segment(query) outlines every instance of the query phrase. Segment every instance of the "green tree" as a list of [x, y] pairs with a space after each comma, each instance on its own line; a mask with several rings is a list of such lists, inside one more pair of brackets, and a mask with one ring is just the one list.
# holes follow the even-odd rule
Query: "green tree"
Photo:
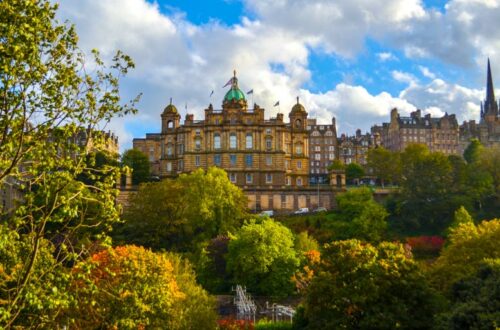
[[[23, 194], [22, 202], [15, 211], [4, 215], [0, 241], [12, 240], [12, 256], [0, 259], [0, 270], [10, 269], [8, 277], [2, 277], [0, 285], [0, 327], [30, 326], [24, 322], [47, 328], [52, 327], [58, 306], [63, 306], [69, 299], [55, 279], [65, 279], [65, 267], [84, 256], [92, 241], [98, 240], [104, 243], [111, 224], [119, 219], [115, 205], [117, 168], [111, 165], [98, 169], [87, 164], [87, 154], [104, 149], [105, 137], [99, 133], [101, 125], [115, 116], [135, 112], [134, 103], [121, 105], [118, 77], [124, 75], [133, 65], [129, 57], [118, 51], [110, 66], [106, 66], [95, 50], [93, 61], [88, 61], [77, 45], [77, 37], [73, 27], [55, 20], [57, 6], [46, 0], [32, 1], [6, 0], [0, 3], [0, 107], [2, 114], [0, 121], [0, 186], [10, 180]], [[85, 129], [86, 138], [84, 142], [75, 139]], [[85, 71], [89, 67], [95, 68], [92, 72]], [[82, 178], [93, 179], [86, 183]], [[12, 271], [12, 259], [16, 263]]]
[[459, 281], [453, 285], [451, 292], [451, 309], [441, 317], [439, 324], [436, 328], [441, 329], [496, 329], [500, 323], [500, 290], [498, 284], [500, 281], [500, 259], [491, 259], [485, 261], [475, 275], [466, 279]]
[[132, 169], [132, 183], [135, 185], [146, 182], [150, 180], [150, 163], [148, 158], [145, 154], [140, 151], [136, 149], [129, 149], [122, 154], [121, 162], [122, 166], [127, 166]]
[[432, 327], [434, 308], [434, 296], [417, 264], [408, 255], [401, 244], [387, 243], [382, 243], [377, 247], [355, 240], [349, 240], [330, 243], [325, 245], [321, 258], [321, 262], [317, 265], [316, 274], [308, 288], [305, 301], [305, 322], [310, 329], [393, 329], [397, 328], [410, 329], [427, 329]]
[[371, 170], [373, 175], [380, 179], [383, 187], [387, 181], [392, 183], [400, 181], [399, 180], [401, 169], [401, 165], [399, 155], [399, 153], [392, 152], [382, 147], [378, 147], [369, 150], [367, 156], [367, 167]]
[[345, 169], [346, 173], [346, 179], [350, 182], [358, 182], [359, 179], [363, 177], [365, 173], [363, 167], [360, 165], [356, 163], [352, 163], [347, 165]]
[[370, 189], [366, 188], [353, 189], [343, 194], [339, 194], [337, 198], [338, 209], [338, 218], [349, 224], [342, 238], [356, 238], [374, 242], [381, 240], [387, 228], [387, 224], [386, 219], [388, 214], [384, 207], [376, 202]]
[[469, 144], [465, 150], [463, 156], [464, 158], [469, 164], [477, 162], [481, 153], [484, 148], [484, 147], [478, 139], [474, 138], [472, 139], [471, 139]]
[[227, 268], [233, 275], [235, 283], [246, 285], [249, 291], [264, 295], [274, 295], [285, 296], [293, 292], [292, 276], [299, 266], [299, 259], [294, 248], [294, 237], [290, 230], [278, 223], [270, 219], [263, 219], [261, 223], [251, 222], [243, 226], [229, 243], [227, 261]]
[[399, 219], [399, 225], [406, 231], [440, 232], [448, 226], [452, 219], [453, 213], [459, 206], [465, 203], [461, 192], [455, 190], [454, 173], [450, 160], [443, 154], [438, 152], [432, 153], [423, 145], [414, 144], [409, 146], [401, 153], [402, 165], [401, 191], [396, 214]]
[[477, 226], [470, 222], [461, 223], [456, 229], [452, 229], [448, 239], [448, 244], [444, 249], [432, 268], [431, 274], [432, 281], [436, 287], [446, 294], [450, 294], [450, 288], [459, 281], [472, 276], [477, 272], [485, 259], [493, 259], [500, 258], [500, 246], [498, 243], [500, 240], [500, 220], [495, 219], [488, 221], [483, 221]]
[[205, 172], [201, 169], [189, 174], [184, 174], [174, 180], [167, 179], [160, 182], [141, 184], [137, 193], [130, 198], [129, 204], [124, 214], [124, 224], [118, 227], [114, 236], [117, 241], [124, 243], [143, 245], [157, 250], [162, 249], [187, 252], [197, 250], [202, 242], [235, 230], [240, 227], [244, 219], [248, 217], [246, 210], [247, 205], [246, 198], [241, 189], [230, 182], [225, 171], [214, 167]]
[[334, 170], [345, 170], [345, 166], [344, 163], [339, 160], [334, 160], [328, 167], [328, 169], [329, 171]]

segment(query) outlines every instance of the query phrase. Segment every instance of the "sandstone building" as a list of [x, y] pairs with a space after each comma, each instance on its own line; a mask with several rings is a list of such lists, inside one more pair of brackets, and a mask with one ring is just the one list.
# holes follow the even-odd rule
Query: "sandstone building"
[[372, 134], [378, 142], [387, 149], [393, 151], [402, 151], [410, 144], [415, 143], [424, 144], [428, 147], [430, 151], [448, 154], [459, 154], [459, 130], [457, 121], [455, 115], [450, 115], [446, 114], [440, 118], [432, 118], [430, 114], [422, 116], [421, 110], [413, 111], [409, 117], [400, 116], [397, 109], [392, 109], [390, 123], [384, 123], [380, 126], [373, 126], [371, 130]]
[[479, 124], [474, 120], [464, 121], [460, 128], [460, 149], [462, 154], [472, 138], [476, 138], [484, 145], [488, 147], [500, 146], [500, 117], [498, 103], [495, 98], [492, 74], [489, 60], [488, 59], [487, 68], [487, 79], [486, 98], [483, 104], [481, 102], [481, 110]]
[[238, 88], [238, 80], [235, 75], [231, 81], [231, 87], [225, 95], [221, 109], [216, 111], [211, 104], [206, 108], [204, 120], [195, 120], [193, 114], [187, 114], [183, 125], [180, 124], [180, 116], [175, 106], [171, 103], [166, 107], [161, 115], [162, 129], [160, 133], [146, 134], [146, 138], [133, 140], [133, 147], [148, 155], [152, 165], [152, 173], [162, 178], [174, 177], [182, 173], [189, 173], [199, 168], [206, 169], [211, 166], [216, 166], [225, 170], [233, 183], [243, 188], [249, 189], [259, 187], [273, 188], [290, 187], [304, 187], [308, 185], [309, 165], [309, 142], [307, 128], [307, 112], [298, 100], [289, 113], [289, 123], [285, 122], [283, 114], [277, 114], [275, 118], [265, 119], [265, 110], [254, 103], [253, 109], [248, 108], [244, 93]]
[[328, 167], [334, 160], [338, 159], [338, 144], [335, 118], [332, 119], [332, 124], [328, 125], [317, 124], [316, 119], [308, 119], [307, 129], [309, 133], [309, 141], [310, 171], [309, 176], [310, 184], [328, 184], [329, 180]]

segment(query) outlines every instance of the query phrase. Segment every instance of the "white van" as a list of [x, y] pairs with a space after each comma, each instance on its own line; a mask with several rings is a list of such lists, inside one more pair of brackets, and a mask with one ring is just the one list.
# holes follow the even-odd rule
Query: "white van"
[[272, 210], [264, 210], [266, 211], [262, 211], [260, 214], [260, 216], [264, 216], [273, 217], [274, 215], [274, 211]]

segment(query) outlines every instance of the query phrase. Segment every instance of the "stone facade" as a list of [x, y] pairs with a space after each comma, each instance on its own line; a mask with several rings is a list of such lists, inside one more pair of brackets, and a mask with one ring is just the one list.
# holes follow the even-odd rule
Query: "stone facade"
[[488, 59], [487, 70], [487, 84], [486, 99], [481, 105], [481, 110], [479, 124], [474, 120], [468, 121], [464, 121], [460, 128], [460, 151], [462, 155], [465, 149], [466, 149], [472, 138], [476, 138], [486, 147], [500, 146], [500, 120], [498, 103], [495, 98], [494, 91], [493, 80], [489, 61]]
[[355, 136], [349, 136], [342, 134], [338, 142], [339, 155], [339, 159], [346, 165], [353, 163], [355, 163], [365, 166], [367, 163], [367, 158], [368, 150], [373, 147], [373, 141], [371, 133], [362, 134], [360, 129], [358, 129]]
[[283, 114], [277, 114], [275, 118], [265, 119], [265, 110], [254, 103], [253, 109], [249, 109], [244, 95], [238, 87], [238, 80], [235, 75], [230, 81], [231, 87], [224, 98], [221, 110], [215, 110], [211, 104], [205, 111], [203, 120], [195, 120], [193, 115], [187, 113], [184, 123], [180, 124], [180, 116], [175, 106], [171, 103], [166, 107], [161, 115], [162, 129], [160, 133], [146, 134], [146, 138], [133, 139], [133, 147], [148, 155], [152, 166], [152, 173], [162, 178], [175, 177], [182, 173], [189, 173], [199, 168], [206, 169], [211, 166], [216, 166], [225, 170], [233, 183], [246, 190], [267, 189], [306, 188], [309, 183], [309, 138], [307, 128], [307, 112], [298, 99], [288, 115], [289, 122], [285, 122]]
[[309, 137], [310, 175], [309, 173], [310, 184], [328, 184], [328, 167], [334, 160], [338, 159], [338, 144], [335, 118], [332, 119], [332, 124], [326, 125], [317, 124], [315, 119], [308, 119], [307, 129], [309, 133]]
[[376, 126], [372, 127], [372, 134], [376, 144], [379, 143], [387, 149], [393, 151], [402, 151], [410, 144], [417, 143], [426, 145], [430, 151], [436, 152], [437, 151], [447, 154], [459, 154], [459, 130], [457, 121], [455, 115], [450, 115], [446, 114], [440, 118], [432, 118], [430, 114], [422, 116], [420, 110], [412, 112], [409, 117], [401, 117], [396, 109], [391, 109], [391, 119], [389, 123], [383, 123], [382, 126]]

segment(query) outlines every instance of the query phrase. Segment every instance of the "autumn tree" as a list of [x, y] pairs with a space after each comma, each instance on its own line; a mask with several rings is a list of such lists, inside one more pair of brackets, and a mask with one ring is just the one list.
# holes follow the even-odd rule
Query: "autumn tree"
[[378, 247], [355, 240], [347, 240], [326, 244], [321, 255], [321, 260], [315, 269], [316, 274], [307, 290], [305, 304], [305, 316], [309, 329], [392, 329], [396, 328], [417, 329], [428, 329], [433, 325], [434, 296], [417, 264], [411, 258], [401, 244], [387, 243], [381, 243]]
[[251, 292], [266, 295], [287, 295], [293, 292], [293, 285], [291, 281], [292, 276], [299, 266], [299, 259], [294, 248], [294, 239], [293, 235], [289, 229], [271, 219], [265, 218], [261, 223], [253, 222], [248, 223], [235, 233], [235, 237], [229, 242], [227, 261], [227, 268], [232, 273], [235, 283], [247, 286]]
[[[89, 166], [87, 154], [104, 149], [105, 135], [99, 132], [112, 117], [134, 112], [134, 103], [122, 105], [119, 94], [119, 79], [134, 65], [129, 57], [119, 51], [107, 66], [96, 51], [86, 55], [78, 48], [76, 32], [72, 26], [60, 23], [55, 19], [57, 6], [46, 0], [32, 1], [6, 0], [0, 3], [0, 128], [2, 135], [0, 142], [0, 185], [10, 183], [23, 194], [22, 201], [14, 211], [4, 214], [0, 241], [12, 243], [12, 249], [4, 252], [11, 255], [0, 260], [0, 267], [8, 276], [2, 276], [0, 286], [0, 327], [30, 326], [24, 322], [50, 328], [54, 319], [57, 308], [66, 304], [69, 299], [59, 284], [55, 284], [54, 279], [65, 279], [65, 267], [84, 257], [95, 241], [105, 242], [110, 225], [118, 219], [118, 212], [115, 206], [117, 167], [110, 164], [99, 168]], [[83, 131], [86, 137], [83, 141], [76, 138]]]
[[448, 245], [446, 245], [440, 256], [433, 266], [431, 279], [434, 285], [444, 293], [449, 295], [451, 286], [459, 281], [472, 276], [477, 272], [485, 259], [491, 259], [500, 258], [500, 246], [498, 243], [500, 239], [500, 220], [494, 219], [495, 220], [485, 221], [476, 226], [473, 222], [467, 221], [459, 224], [457, 228], [452, 229], [448, 237]]
[[78, 328], [94, 328], [99, 327], [124, 329], [153, 328], [184, 329], [195, 328], [201, 324], [207, 329], [215, 329], [214, 301], [196, 283], [190, 266], [177, 256], [155, 253], [142, 247], [130, 246], [122, 246], [112, 249], [107, 249], [97, 253], [87, 260], [77, 265], [74, 271], [74, 278], [71, 290], [75, 291], [76, 302], [61, 316], [61, 324], [69, 324]]

